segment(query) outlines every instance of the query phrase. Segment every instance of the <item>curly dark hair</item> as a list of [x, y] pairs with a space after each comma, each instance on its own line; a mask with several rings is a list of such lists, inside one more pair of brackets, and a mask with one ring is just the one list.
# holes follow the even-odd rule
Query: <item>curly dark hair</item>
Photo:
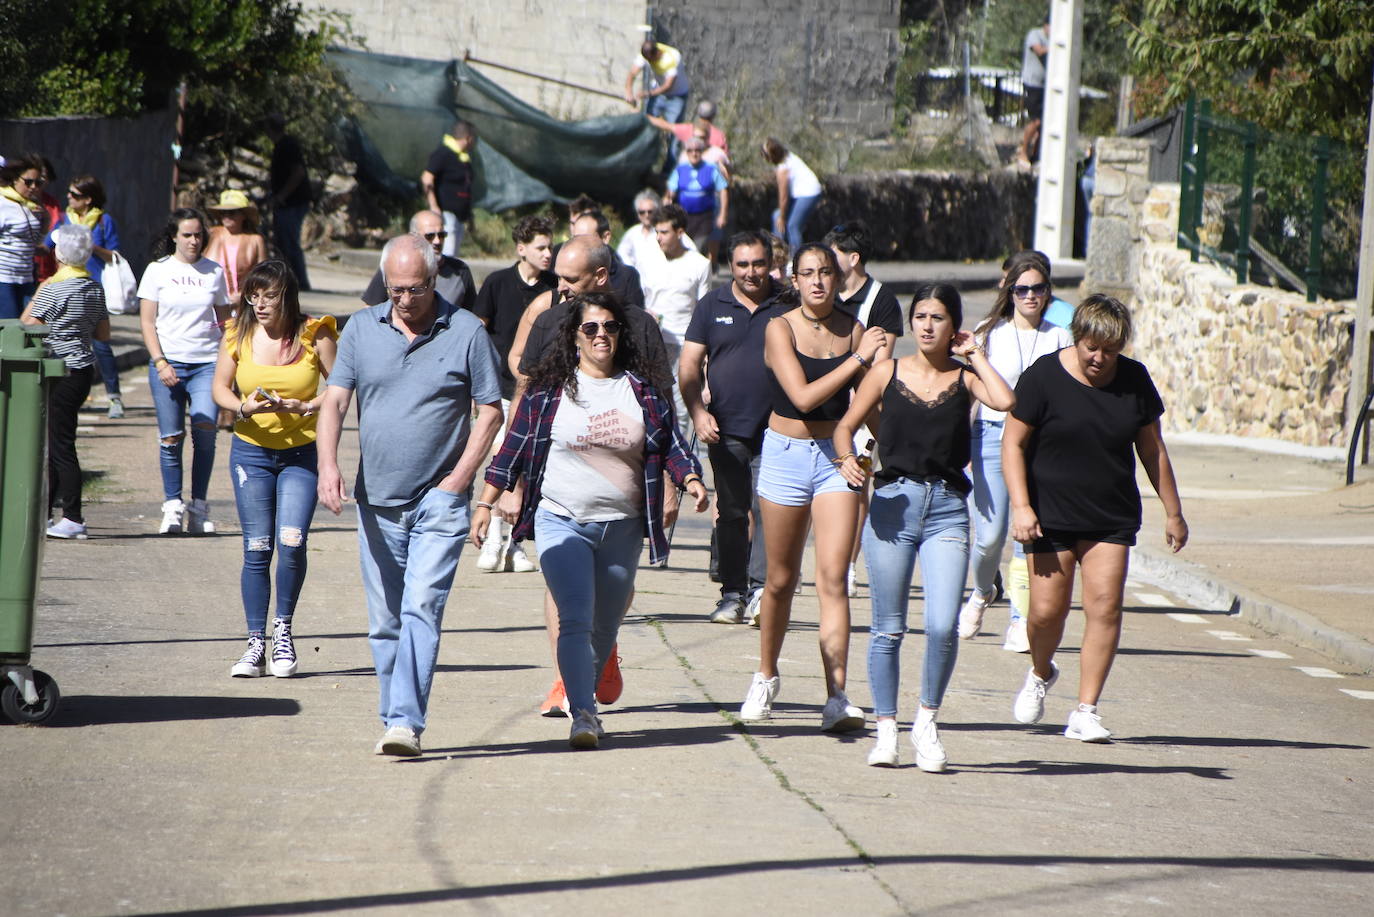
[[661, 393], [669, 390], [663, 387], [660, 368], [650, 364], [629, 324], [626, 307], [612, 293], [588, 292], [575, 295], [567, 301], [568, 310], [549, 349], [530, 371], [529, 380], [531, 386], [548, 387], [561, 386], [570, 395], [576, 398], [577, 390], [576, 372], [580, 362], [577, 341], [585, 310], [590, 307], [599, 307], [609, 312], [623, 326], [616, 342], [613, 365], [616, 370], [629, 371], [649, 383]]
[[200, 210], [193, 208], [180, 208], [172, 211], [160, 235], [154, 240], [153, 251], [153, 259], [157, 260], [172, 255], [176, 249], [176, 238], [181, 222], [194, 219], [200, 222], [201, 230], [202, 246], [207, 241], [209, 224], [204, 214]]

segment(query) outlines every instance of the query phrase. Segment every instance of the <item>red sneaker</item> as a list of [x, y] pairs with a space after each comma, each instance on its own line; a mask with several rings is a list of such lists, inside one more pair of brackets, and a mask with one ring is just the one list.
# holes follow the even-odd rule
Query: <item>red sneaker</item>
[[569, 707], [563, 683], [561, 679], [554, 682], [540, 708], [540, 716], [553, 717], [565, 717], [570, 716]]
[[595, 699], [602, 704], [613, 704], [620, 698], [623, 692], [624, 684], [619, 664], [621, 660], [618, 654], [618, 645], [613, 645], [611, 654], [604, 667], [595, 690]]

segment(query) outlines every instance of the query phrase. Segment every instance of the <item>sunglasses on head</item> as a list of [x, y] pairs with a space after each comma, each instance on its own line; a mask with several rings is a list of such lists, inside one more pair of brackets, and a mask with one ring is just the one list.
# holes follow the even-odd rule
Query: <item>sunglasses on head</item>
[[603, 329], [608, 336], [618, 335], [622, 329], [622, 323], [614, 318], [603, 322], [589, 321], [582, 323], [579, 327], [580, 333], [589, 338], [595, 338]]
[[1032, 295], [1039, 296], [1043, 296], [1047, 294], [1049, 290], [1049, 285], [1045, 282], [1032, 285], [1013, 285], [1011, 288], [1012, 295], [1018, 298], [1025, 298]]

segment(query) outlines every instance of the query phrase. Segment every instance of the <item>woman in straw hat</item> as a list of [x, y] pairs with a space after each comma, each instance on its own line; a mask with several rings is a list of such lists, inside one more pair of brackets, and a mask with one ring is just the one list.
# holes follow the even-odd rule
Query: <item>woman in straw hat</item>
[[218, 202], [207, 207], [221, 224], [210, 229], [210, 240], [204, 256], [220, 264], [224, 269], [231, 303], [237, 307], [241, 292], [241, 281], [252, 267], [268, 258], [265, 240], [258, 232], [258, 209], [243, 191], [231, 189], [223, 191]]

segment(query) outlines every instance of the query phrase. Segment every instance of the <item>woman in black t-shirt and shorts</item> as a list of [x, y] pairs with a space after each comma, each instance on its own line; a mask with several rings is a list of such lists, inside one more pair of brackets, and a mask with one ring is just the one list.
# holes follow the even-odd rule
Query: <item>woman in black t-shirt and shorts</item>
[[1081, 570], [1085, 623], [1080, 656], [1079, 705], [1069, 714], [1065, 736], [1088, 742], [1106, 742], [1112, 734], [1100, 722], [1096, 706], [1115, 656], [1121, 628], [1121, 611], [1129, 554], [1141, 523], [1141, 502], [1135, 479], [1133, 447], [1166, 511], [1165, 541], [1177, 553], [1189, 539], [1177, 486], [1158, 420], [1165, 408], [1143, 364], [1119, 355], [1131, 335], [1131, 318], [1124, 304], [1108, 296], [1096, 293], [1078, 305], [1070, 326], [1074, 345], [1038, 359], [1021, 377], [1016, 387], [1016, 405], [1007, 420], [1003, 438], [1003, 470], [1012, 509], [1011, 534], [1030, 554], [1031, 588], [1027, 631], [1033, 664], [1012, 708], [1018, 723], [1037, 723], [1043, 715], [1045, 694], [1060, 675], [1052, 660], [1061, 640], [1070, 605], [1076, 564]]

